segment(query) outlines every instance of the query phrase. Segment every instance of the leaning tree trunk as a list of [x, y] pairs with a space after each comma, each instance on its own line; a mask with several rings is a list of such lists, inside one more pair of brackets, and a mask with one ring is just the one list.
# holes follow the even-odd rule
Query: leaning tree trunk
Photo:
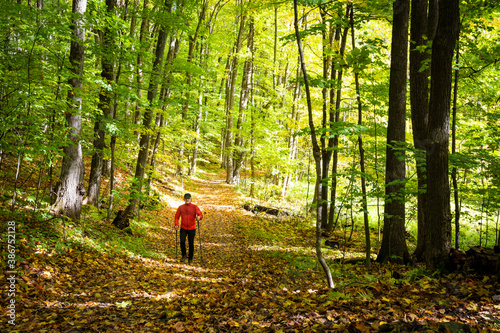
[[386, 180], [384, 229], [381, 248], [376, 261], [384, 263], [390, 261], [409, 263], [410, 258], [405, 239], [405, 198], [404, 194], [405, 184], [405, 136], [406, 102], [408, 40], [408, 29], [410, 0], [396, 0], [393, 5], [394, 16], [393, 21], [389, 97], [389, 115], [387, 133], [386, 160]]
[[[322, 179], [321, 156], [321, 151], [316, 138], [316, 131], [313, 120], [311, 96], [310, 92], [308, 79], [299, 31], [298, 23], [297, 4], [297, 0], [294, 0], [294, 23], [296, 39], [301, 61], [301, 66], [304, 78], [305, 87], [308, 112], [308, 121], [311, 132], [311, 139], [313, 147], [313, 154], [315, 161], [317, 179]], [[321, 236], [322, 232], [321, 228], [322, 216], [322, 205], [318, 204], [317, 206], [316, 229], [316, 253], [318, 260], [324, 271], [328, 287], [332, 289], [335, 287], [333, 281], [330, 269], [322, 254], [321, 247]], [[319, 204], [322, 200], [321, 192], [321, 182], [317, 182], [317, 201]]]
[[[92, 159], [89, 181], [87, 202], [98, 208], [99, 199], [99, 195], [103, 165], [103, 159], [105, 144], [105, 120], [109, 119], [111, 106], [111, 93], [107, 87], [101, 87], [99, 95], [99, 100], [98, 109], [102, 111], [102, 115], [97, 113], [94, 128], [94, 152]], [[101, 75], [103, 82], [110, 86], [115, 80], [114, 69], [114, 41], [113, 34], [107, 25], [101, 35], [101, 42], [103, 54], [101, 61], [102, 70]], [[107, 16], [111, 19], [116, 6], [116, 0], [106, 0], [107, 10]]]
[[448, 171], [449, 127], [452, 77], [452, 59], [459, 32], [459, 0], [440, 0], [439, 5], [439, 16], [435, 39], [432, 46], [430, 99], [429, 108], [429, 140], [426, 157], [427, 179], [427, 206], [425, 217], [426, 246], [424, 252], [425, 265], [430, 269], [442, 268], [447, 263], [451, 244], [451, 220], [450, 193]]

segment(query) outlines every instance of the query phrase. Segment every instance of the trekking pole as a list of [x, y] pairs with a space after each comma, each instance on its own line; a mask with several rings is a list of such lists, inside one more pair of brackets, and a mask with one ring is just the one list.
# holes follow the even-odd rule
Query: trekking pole
[[175, 259], [177, 259], [178, 253], [178, 246], [177, 241], [178, 237], [177, 236], [178, 232], [177, 228], [173, 227], [175, 228], [176, 237], [175, 246], [174, 244], [176, 251]]
[[200, 253], [200, 261], [203, 262], [202, 252], [201, 237], [201, 221], [198, 221], [199, 237]]

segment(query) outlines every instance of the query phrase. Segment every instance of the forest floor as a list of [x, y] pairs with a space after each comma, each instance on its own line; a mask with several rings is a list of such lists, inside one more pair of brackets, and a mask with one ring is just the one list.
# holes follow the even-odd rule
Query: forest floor
[[[493, 276], [482, 276], [469, 272], [430, 275], [421, 267], [381, 266], [374, 263], [369, 269], [363, 264], [346, 264], [334, 260], [351, 257], [364, 258], [362, 244], [352, 243], [349, 248], [325, 249], [324, 253], [330, 265], [336, 288], [332, 290], [326, 288], [325, 274], [316, 261], [314, 245], [314, 227], [297, 218], [276, 218], [264, 214], [256, 215], [242, 208], [245, 198], [212, 172], [185, 182], [181, 191], [161, 193], [162, 207], [143, 214], [141, 222], [132, 225], [133, 237], [117, 229], [104, 220], [87, 218], [79, 241], [67, 231], [67, 241], [62, 241], [63, 226], [58, 218], [42, 222], [29, 218], [28, 213], [0, 217], [4, 236], [8, 220], [16, 219], [17, 283], [15, 306], [15, 326], [9, 324], [7, 273], [6, 261], [2, 260], [2, 293], [0, 327], [12, 332], [289, 332], [438, 332], [481, 332], [500, 331], [500, 302], [491, 298], [500, 292], [500, 285]], [[200, 206], [205, 215], [197, 234], [194, 260], [192, 264], [179, 263], [180, 251], [176, 251], [173, 221], [176, 207], [182, 203], [182, 191], [192, 193], [194, 203]], [[399, 279], [392, 278], [394, 270], [400, 274]], [[121, 243], [111, 242], [117, 238], [122, 239]]]

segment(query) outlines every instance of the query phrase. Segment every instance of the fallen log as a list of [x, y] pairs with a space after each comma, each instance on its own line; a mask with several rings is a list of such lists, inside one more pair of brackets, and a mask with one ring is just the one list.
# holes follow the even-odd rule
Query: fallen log
[[256, 205], [252, 207], [249, 205], [244, 205], [243, 208], [248, 211], [250, 211], [254, 213], [259, 213], [263, 212], [274, 216], [291, 216], [292, 214], [283, 210], [259, 205]]
[[480, 272], [496, 274], [500, 273], [500, 253], [495, 253], [494, 249], [479, 247], [472, 247], [466, 251], [467, 257], [471, 259], [470, 263], [472, 268]]

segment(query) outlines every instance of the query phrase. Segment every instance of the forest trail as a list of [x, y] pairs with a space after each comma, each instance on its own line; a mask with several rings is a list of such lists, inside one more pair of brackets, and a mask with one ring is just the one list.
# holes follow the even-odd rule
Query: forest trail
[[[186, 180], [182, 191], [163, 193], [164, 206], [143, 216], [150, 221], [127, 242], [137, 242], [142, 251], [134, 251], [130, 244], [120, 249], [106, 249], [108, 239], [126, 235], [104, 221], [98, 222], [100, 230], [90, 228], [82, 234], [87, 243], [73, 244], [62, 250], [40, 248], [24, 252], [18, 282], [17, 321], [14, 327], [6, 326], [6, 305], [3, 300], [0, 326], [9, 328], [13, 332], [291, 332], [374, 332], [430, 330], [438, 331], [444, 322], [452, 322], [462, 329], [478, 332], [488, 332], [495, 326], [494, 319], [499, 307], [490, 301], [499, 284], [487, 278], [459, 275], [430, 279], [417, 269], [396, 268], [407, 276], [399, 282], [389, 277], [394, 267], [354, 265], [332, 266], [334, 278], [340, 289], [332, 291], [326, 289], [324, 274], [316, 264], [312, 238], [315, 228], [295, 220], [284, 220], [254, 214], [241, 209], [245, 199], [214, 174], [205, 174], [200, 178]], [[199, 247], [200, 233], [196, 236], [195, 256], [192, 264], [180, 263], [180, 248], [176, 253], [175, 242], [174, 215], [185, 191], [190, 193], [205, 215], [201, 225], [202, 254]], [[324, 250], [328, 258], [345, 255], [338, 250]], [[31, 228], [55, 228], [56, 224], [41, 226], [34, 221]], [[363, 256], [358, 249], [350, 248], [348, 252]]]
[[[201, 223], [201, 253], [200, 248], [200, 230], [197, 231], [193, 264], [180, 263], [180, 248], [176, 256], [174, 220], [175, 210], [182, 202], [182, 192], [168, 197], [166, 206], [154, 213], [157, 227], [138, 237], [148, 237], [146, 245], [155, 251], [161, 259], [138, 257], [132, 253], [127, 257], [80, 248], [48, 253], [42, 250], [28, 255], [22, 266], [25, 273], [20, 281], [22, 299], [17, 308], [18, 319], [13, 331], [26, 332], [136, 332], [173, 331], [230, 331], [253, 328], [260, 330], [272, 325], [269, 319], [276, 316], [276, 307], [285, 298], [278, 302], [275, 291], [278, 285], [283, 286], [290, 281], [283, 274], [284, 261], [278, 257], [270, 258], [258, 250], [259, 245], [244, 237], [241, 228], [258, 226], [261, 219], [242, 209], [242, 201], [236, 192], [221, 179], [206, 180], [194, 178], [183, 189], [193, 195], [193, 203], [197, 204], [205, 215]], [[108, 225], [104, 227], [111, 238], [116, 230]], [[95, 236], [90, 230], [84, 237]]]

